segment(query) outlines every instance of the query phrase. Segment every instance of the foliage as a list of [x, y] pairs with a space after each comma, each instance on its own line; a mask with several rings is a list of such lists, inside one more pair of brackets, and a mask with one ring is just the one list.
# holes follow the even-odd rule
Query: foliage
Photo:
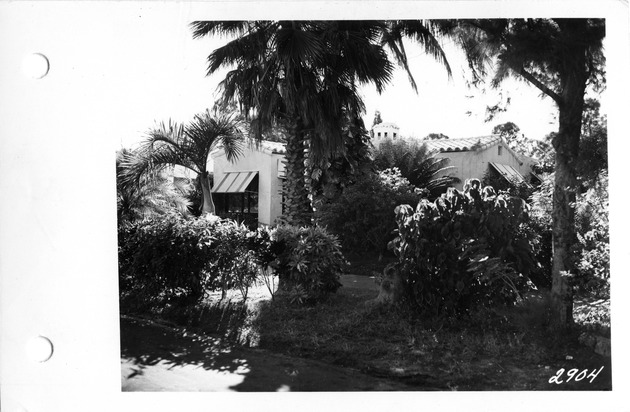
[[[585, 369], [600, 368], [604, 359], [592, 353], [591, 349], [574, 343], [565, 333], [562, 340], [555, 339], [543, 325], [550, 315], [545, 301], [528, 299], [514, 307], [482, 309], [460, 319], [452, 318], [436, 323], [410, 312], [403, 307], [391, 307], [367, 306], [365, 302], [374, 298], [377, 292], [348, 285], [315, 308], [293, 305], [283, 299], [261, 304], [261, 310], [252, 316], [253, 328], [260, 332], [259, 348], [289, 356], [306, 358], [355, 369], [376, 377], [385, 377], [407, 383], [411, 390], [421, 388], [472, 390], [556, 390], [561, 386], [548, 384], [549, 377], [562, 367], [567, 369], [566, 354], [572, 355], [574, 363]], [[571, 389], [590, 390], [610, 390], [609, 360], [605, 360], [606, 367], [591, 385], [586, 379], [582, 387], [571, 386]]]
[[535, 188], [531, 185], [522, 181], [517, 181], [514, 179], [507, 180], [493, 169], [489, 168], [487, 172], [485, 173], [481, 182], [483, 186], [490, 186], [494, 188], [496, 192], [504, 192], [511, 196], [515, 196], [525, 200], [529, 199]]
[[401, 175], [417, 188], [428, 190], [431, 196], [435, 197], [444, 192], [446, 188], [457, 182], [459, 179], [445, 175], [451, 167], [448, 166], [448, 159], [435, 157], [428, 149], [426, 144], [418, 140], [396, 139], [398, 140], [385, 139], [374, 152], [374, 164], [377, 170], [382, 170], [396, 168], [400, 171]]
[[119, 276], [121, 295], [123, 299], [130, 298], [136, 301], [154, 304], [176, 300], [191, 303], [199, 302], [207, 291], [218, 290], [225, 291], [230, 288], [237, 287], [246, 295], [247, 289], [257, 275], [263, 256], [254, 254], [250, 245], [255, 244], [257, 233], [252, 235], [245, 226], [228, 220], [222, 221], [217, 218], [210, 219], [205, 217], [185, 219], [178, 215], [173, 214], [154, 219], [149, 219], [119, 226], [118, 234], [119, 248]]
[[380, 111], [376, 110], [375, 113], [372, 126], [373, 127], [383, 122]]
[[576, 207], [576, 229], [578, 241], [578, 252], [579, 260], [577, 264], [577, 275], [574, 281], [574, 285], [579, 291], [592, 292], [598, 295], [609, 296], [610, 258], [608, 204], [608, 172], [602, 172], [585, 193], [578, 196]]
[[179, 213], [186, 215], [191, 202], [186, 198], [190, 188], [175, 183], [160, 174], [153, 179], [143, 178], [138, 186], [124, 181], [126, 170], [125, 166], [130, 158], [134, 156], [133, 152], [127, 149], [123, 149], [117, 152], [116, 159], [117, 205], [117, 216], [119, 224], [162, 215], [169, 213]]
[[343, 154], [338, 154], [325, 159], [318, 159], [314, 156], [310, 156], [307, 163], [308, 176], [307, 181], [310, 187], [313, 198], [313, 204], [317, 210], [322, 204], [337, 198], [345, 188], [354, 183], [366, 173], [370, 172], [372, 168], [372, 158], [369, 143], [369, 136], [361, 119], [357, 119], [354, 123], [348, 124], [344, 129], [344, 141], [345, 149]]
[[384, 254], [387, 250], [387, 243], [394, 237], [393, 232], [396, 227], [394, 208], [401, 203], [416, 203], [419, 199], [419, 195], [407, 179], [403, 178], [397, 169], [388, 169], [380, 172], [365, 174], [355, 183], [346, 187], [339, 196], [326, 203], [322, 203], [318, 210], [317, 217], [319, 223], [338, 236], [345, 251], [360, 255], [377, 254]]
[[229, 160], [233, 160], [242, 154], [242, 148], [244, 136], [244, 125], [241, 118], [234, 114], [215, 108], [212, 112], [208, 110], [195, 116], [193, 120], [186, 125], [181, 124], [171, 121], [163, 123], [149, 131], [146, 137], [124, 165], [126, 173], [123, 177], [125, 182], [141, 185], [143, 179], [149, 179], [153, 178], [165, 169], [179, 166], [190, 170], [198, 175], [203, 194], [203, 213], [214, 213], [214, 206], [209, 186], [207, 165], [209, 153], [216, 148], [221, 147]]
[[503, 19], [481, 20], [453, 20], [444, 22], [443, 26], [465, 50], [469, 65], [480, 81], [487, 74], [486, 69], [491, 66], [494, 71], [491, 83], [496, 88], [507, 78], [512, 76], [527, 81], [556, 103], [559, 113], [559, 127], [551, 142], [555, 151], [555, 172], [553, 220], [553, 231], [558, 235], [553, 237], [552, 293], [554, 310], [554, 322], [560, 332], [572, 323], [572, 289], [566, 273], [574, 273], [576, 267], [571, 251], [576, 241], [574, 214], [571, 212], [580, 184], [576, 167], [580, 149], [580, 132], [586, 88], [590, 87], [597, 92], [603, 89], [605, 82], [605, 57], [603, 51], [603, 42], [606, 32], [605, 19], [563, 18], [550, 19]]
[[520, 133], [520, 128], [512, 122], [505, 123], [496, 125], [492, 130], [492, 134], [499, 134], [506, 142], [511, 149], [520, 154], [540, 161], [545, 158], [548, 153], [554, 151], [549, 141], [526, 138], [525, 134]]
[[346, 267], [347, 263], [341, 251], [340, 245], [336, 237], [320, 227], [299, 227], [287, 225], [281, 225], [273, 230], [271, 238], [274, 244], [275, 258], [271, 265], [279, 276], [279, 290], [289, 294], [290, 298], [301, 303], [320, 300], [331, 292], [335, 292], [341, 285], [339, 277]]
[[479, 306], [514, 303], [525, 284], [528, 275], [535, 266], [529, 234], [524, 231], [523, 223], [526, 219], [526, 206], [523, 200], [502, 194], [496, 195], [491, 187], [482, 188], [479, 180], [471, 179], [466, 182], [463, 193], [452, 188], [445, 194], [432, 203], [425, 199], [421, 200], [415, 210], [410, 205], [401, 205], [396, 208], [396, 219], [400, 235], [390, 243], [399, 260], [394, 266], [402, 276], [410, 305], [422, 311], [431, 312], [438, 316], [462, 313]]
[[[575, 207], [575, 226], [578, 242], [574, 245], [573, 254], [576, 260], [576, 271], [571, 283], [577, 291], [590, 293], [606, 297], [609, 293], [610, 261], [608, 207], [608, 174], [604, 171], [588, 188], [585, 192], [577, 196]], [[528, 224], [530, 230], [538, 234], [538, 238], [535, 243], [535, 253], [541, 265], [539, 270], [531, 276], [535, 284], [540, 287], [549, 287], [551, 283], [552, 227], [551, 213], [552, 209], [553, 175], [546, 175], [540, 188], [530, 197], [530, 220]]]
[[445, 139], [449, 139], [449, 136], [445, 135], [441, 133], [429, 133], [428, 135], [423, 138], [423, 140], [434, 140]]
[[599, 101], [588, 97], [585, 101], [585, 106], [582, 118], [582, 129], [580, 143], [580, 151], [576, 168], [581, 182], [587, 185], [597, 185], [597, 181], [601, 172], [607, 171], [608, 167], [607, 136], [607, 119], [605, 115], [600, 114], [600, 105]]
[[553, 206], [552, 197], [554, 188], [553, 185], [553, 175], [547, 174], [542, 176], [543, 181], [536, 191], [533, 192], [529, 199], [530, 210], [529, 211], [529, 219], [526, 224], [530, 233], [536, 234], [533, 240], [534, 255], [538, 264], [537, 268], [530, 274], [530, 278], [535, 285], [540, 289], [549, 289], [551, 285], [552, 259], [552, 212]]
[[237, 103], [243, 112], [251, 121], [253, 135], [259, 139], [269, 130], [281, 123], [288, 124], [286, 155], [287, 164], [285, 192], [285, 210], [289, 224], [310, 225], [312, 212], [303, 166], [307, 151], [318, 159], [326, 159], [344, 151], [343, 129], [345, 125], [361, 118], [366, 108], [358, 91], [361, 85], [374, 84], [379, 94], [392, 79], [394, 67], [386, 50], [405, 68], [415, 89], [402, 39], [409, 36], [424, 46], [425, 51], [449, 68], [432, 23], [397, 21], [302, 21], [196, 21], [191, 24], [194, 38], [217, 35], [228, 35], [231, 40], [208, 55], [208, 75], [222, 68], [230, 69], [221, 85], [223, 103]]

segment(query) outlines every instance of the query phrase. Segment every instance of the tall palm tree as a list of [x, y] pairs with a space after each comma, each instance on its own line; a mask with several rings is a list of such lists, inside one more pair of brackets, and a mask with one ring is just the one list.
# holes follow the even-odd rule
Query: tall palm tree
[[395, 56], [408, 69], [401, 36], [402, 29], [395, 31], [386, 39], [384, 33], [390, 33], [391, 25], [386, 22], [364, 21], [260, 21], [226, 22], [200, 21], [192, 24], [194, 38], [215, 35], [226, 35], [237, 37], [208, 56], [208, 76], [222, 67], [232, 67], [221, 85], [225, 101], [237, 101], [243, 111], [252, 121], [254, 135], [259, 139], [266, 130], [283, 123], [288, 131], [286, 151], [287, 171], [285, 190], [286, 214], [291, 224], [310, 224], [312, 211], [305, 180], [305, 161], [308, 151], [320, 157], [330, 156], [344, 150], [343, 126], [362, 115], [365, 109], [358, 91], [359, 85], [374, 84], [380, 94], [392, 78], [394, 66], [389, 59], [385, 47], [397, 46]]
[[554, 319], [558, 326], [563, 327], [572, 324], [572, 289], [569, 280], [571, 274], [576, 272], [571, 250], [576, 241], [574, 208], [578, 186], [576, 166], [580, 151], [580, 139], [585, 90], [589, 84], [597, 89], [605, 83], [604, 59], [602, 42], [605, 35], [605, 23], [603, 19], [498, 19], [494, 20], [466, 20], [437, 22], [456, 39], [466, 52], [471, 67], [480, 78], [486, 75], [488, 65], [493, 64], [495, 70], [491, 85], [498, 86], [506, 78], [512, 76], [527, 81], [556, 103], [559, 113], [559, 131], [553, 136], [552, 143], [555, 150], [555, 179], [553, 201], [553, 242], [552, 295], [554, 303]]
[[239, 116], [215, 109], [212, 113], [208, 110], [195, 116], [189, 124], [185, 125], [170, 121], [150, 130], [145, 139], [135, 151], [133, 156], [127, 158], [123, 165], [127, 169], [123, 180], [140, 185], [146, 177], [155, 177], [166, 168], [180, 166], [195, 172], [203, 194], [202, 213], [215, 214], [215, 208], [209, 183], [209, 173], [207, 169], [207, 163], [210, 152], [219, 147], [224, 150], [228, 160], [233, 161], [242, 154], [245, 131], [245, 125]]

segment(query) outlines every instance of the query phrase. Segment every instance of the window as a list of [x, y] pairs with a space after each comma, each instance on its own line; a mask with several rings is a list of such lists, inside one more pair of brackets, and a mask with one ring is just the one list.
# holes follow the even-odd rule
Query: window
[[498, 148], [498, 155], [501, 156], [502, 154], [502, 149], [503, 149], [501, 145], [499, 145]]
[[256, 175], [247, 187], [244, 192], [232, 193], [213, 193], [213, 199], [215, 203], [217, 215], [223, 218], [228, 218], [233, 219], [239, 222], [243, 222], [250, 227], [256, 227], [258, 223], [258, 202], [259, 198], [258, 189], [258, 176]]
[[377, 135], [377, 137], [381, 137], [381, 132], [378, 132]]
[[397, 136], [397, 133], [394, 132], [393, 135], [394, 140]]
[[384, 132], [384, 137], [386, 138], [388, 134], [388, 132]]

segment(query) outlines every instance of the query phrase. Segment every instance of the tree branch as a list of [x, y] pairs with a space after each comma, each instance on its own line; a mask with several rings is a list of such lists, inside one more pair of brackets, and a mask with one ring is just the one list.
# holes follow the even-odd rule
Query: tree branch
[[514, 68], [515, 72], [519, 74], [527, 80], [544, 93], [553, 99], [558, 105], [562, 105], [562, 100], [561, 96], [544, 84], [533, 75], [522, 67], [520, 69]]

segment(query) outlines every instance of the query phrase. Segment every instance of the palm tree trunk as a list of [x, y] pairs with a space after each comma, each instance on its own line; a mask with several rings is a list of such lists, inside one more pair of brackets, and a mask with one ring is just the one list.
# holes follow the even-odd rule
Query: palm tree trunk
[[286, 179], [283, 186], [285, 206], [285, 216], [289, 225], [308, 226], [312, 224], [313, 209], [308, 195], [309, 193], [306, 186], [305, 175], [306, 168], [305, 163], [306, 140], [299, 119], [292, 123], [290, 132], [287, 139], [286, 150]]
[[211, 190], [209, 182], [209, 175], [207, 171], [199, 174], [199, 180], [203, 193], [203, 197], [202, 214], [215, 214], [216, 209], [213, 201], [212, 196]]

